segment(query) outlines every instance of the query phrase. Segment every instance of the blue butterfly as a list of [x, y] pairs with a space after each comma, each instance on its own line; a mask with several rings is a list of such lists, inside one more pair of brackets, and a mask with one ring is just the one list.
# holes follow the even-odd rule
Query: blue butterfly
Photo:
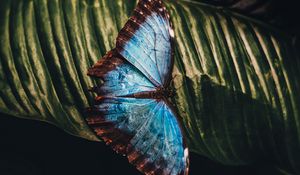
[[98, 94], [95, 100], [95, 105], [88, 109], [88, 113], [87, 122], [97, 135], [109, 145], [117, 152], [127, 156], [130, 163], [136, 166], [138, 170], [146, 174], [170, 174], [174, 175], [181, 174], [188, 174], [188, 150], [185, 144], [183, 134], [175, 113], [168, 99], [173, 94], [169, 88], [173, 63], [173, 42], [174, 32], [171, 25], [167, 11], [160, 0], [140, 0], [133, 14], [120, 32], [117, 38], [116, 48], [110, 51], [92, 67], [88, 71], [88, 75], [102, 79], [101, 84], [91, 89]]

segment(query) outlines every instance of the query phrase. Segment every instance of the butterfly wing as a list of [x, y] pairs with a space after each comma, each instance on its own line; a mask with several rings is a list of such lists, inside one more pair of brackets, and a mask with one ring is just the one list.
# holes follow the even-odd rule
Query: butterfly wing
[[163, 5], [160, 0], [140, 0], [133, 14], [118, 35], [116, 47], [120, 54], [133, 65], [137, 68], [150, 80], [157, 86], [166, 86], [169, 82], [173, 60], [172, 49], [172, 39], [174, 35], [166, 8]]
[[102, 84], [93, 88], [93, 90], [100, 96], [109, 96], [113, 97], [118, 96], [123, 96], [133, 94], [138, 92], [151, 91], [155, 91], [155, 86], [136, 68], [127, 62], [114, 50], [109, 52], [92, 67], [88, 71], [88, 75], [102, 79]]
[[102, 79], [102, 83], [98, 86], [92, 89], [99, 95], [96, 98], [96, 104], [88, 110], [87, 120], [88, 124], [95, 132], [99, 136], [117, 152], [126, 155], [131, 163], [135, 165], [140, 171], [146, 174], [186, 174], [188, 165], [188, 152], [184, 144], [182, 133], [176, 118], [175, 114], [163, 99], [139, 99], [126, 97], [126, 95], [135, 93], [155, 90], [155, 86], [136, 68], [119, 55], [115, 50], [109, 52], [88, 71], [88, 74]]
[[90, 109], [90, 114], [87, 119], [88, 123], [94, 130], [107, 144], [111, 145], [114, 150], [127, 156], [129, 161], [137, 167], [137, 169], [146, 174], [170, 174], [174, 175], [181, 174], [187, 174], [188, 160], [188, 152], [183, 143], [183, 137], [177, 121], [174, 114], [167, 104], [162, 100], [159, 101], [155, 99], [141, 99], [116, 97], [114, 98], [107, 98], [101, 99], [101, 102]]

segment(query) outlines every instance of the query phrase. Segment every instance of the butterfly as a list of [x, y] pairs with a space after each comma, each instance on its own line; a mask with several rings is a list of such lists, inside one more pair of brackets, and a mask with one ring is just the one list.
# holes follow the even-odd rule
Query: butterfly
[[116, 42], [116, 47], [107, 53], [95, 64], [88, 71], [88, 75], [94, 77], [100, 78], [101, 83], [91, 89], [91, 91], [96, 93], [95, 104], [89, 108], [86, 120], [88, 124], [98, 136], [116, 152], [127, 156], [129, 162], [136, 166], [139, 171], [146, 174], [170, 174], [174, 175], [181, 174], [188, 174], [189, 159], [188, 158], [188, 149], [185, 143], [184, 138], [177, 115], [170, 102], [169, 99], [173, 94], [169, 87], [171, 80], [171, 75], [173, 64], [173, 44], [174, 32], [166, 9], [160, 0], [140, 0], [132, 15], [119, 33]]

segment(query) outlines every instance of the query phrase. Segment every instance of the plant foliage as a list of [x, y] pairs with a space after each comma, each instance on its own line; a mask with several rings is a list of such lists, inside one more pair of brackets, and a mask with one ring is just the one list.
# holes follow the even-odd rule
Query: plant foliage
[[[299, 51], [293, 43], [292, 37], [264, 23], [232, 12], [228, 10], [197, 2], [181, 1], [165, 1], [166, 5], [171, 17], [175, 32], [175, 64], [173, 70], [173, 87], [177, 93], [172, 100], [180, 116], [190, 150], [222, 163], [238, 165], [251, 163], [263, 157], [273, 161], [275, 166], [293, 172], [300, 172], [300, 66]], [[98, 140], [86, 124], [83, 117], [85, 108], [93, 103], [93, 95], [88, 92], [88, 88], [97, 83], [86, 75], [87, 69], [113, 47], [118, 33], [135, 7], [136, 1], [108, 0], [76, 0], [72, 1], [52, 0], [26, 0], [22, 1], [0, 1], [0, 112], [14, 116], [50, 122], [74, 135], [93, 140]]]

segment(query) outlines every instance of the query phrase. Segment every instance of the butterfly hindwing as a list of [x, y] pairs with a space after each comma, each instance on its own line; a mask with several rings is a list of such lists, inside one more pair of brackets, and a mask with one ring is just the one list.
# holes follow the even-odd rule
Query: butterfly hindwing
[[114, 150], [127, 156], [130, 162], [136, 166], [140, 171], [146, 174], [185, 174], [187, 170], [188, 158], [188, 154], [183, 142], [183, 137], [177, 121], [173, 112], [163, 100], [126, 98], [117, 97], [115, 98], [103, 98], [100, 103], [91, 108], [89, 117], [87, 119], [88, 123], [101, 138], [108, 144], [112, 146]]
[[109, 52], [92, 67], [88, 71], [88, 75], [102, 79], [103, 83], [99, 86], [95, 87], [94, 91], [96, 91], [98, 95], [103, 96], [101, 95], [110, 96], [122, 96], [145, 91], [151, 91], [155, 90], [155, 86], [136, 68], [127, 62], [114, 50]]
[[133, 14], [120, 32], [117, 38], [117, 49], [122, 56], [138, 69], [157, 86], [164, 86], [168, 84], [170, 79], [170, 73], [173, 61], [172, 52], [172, 38], [174, 34], [171, 25], [167, 11], [160, 0], [140, 0]]

